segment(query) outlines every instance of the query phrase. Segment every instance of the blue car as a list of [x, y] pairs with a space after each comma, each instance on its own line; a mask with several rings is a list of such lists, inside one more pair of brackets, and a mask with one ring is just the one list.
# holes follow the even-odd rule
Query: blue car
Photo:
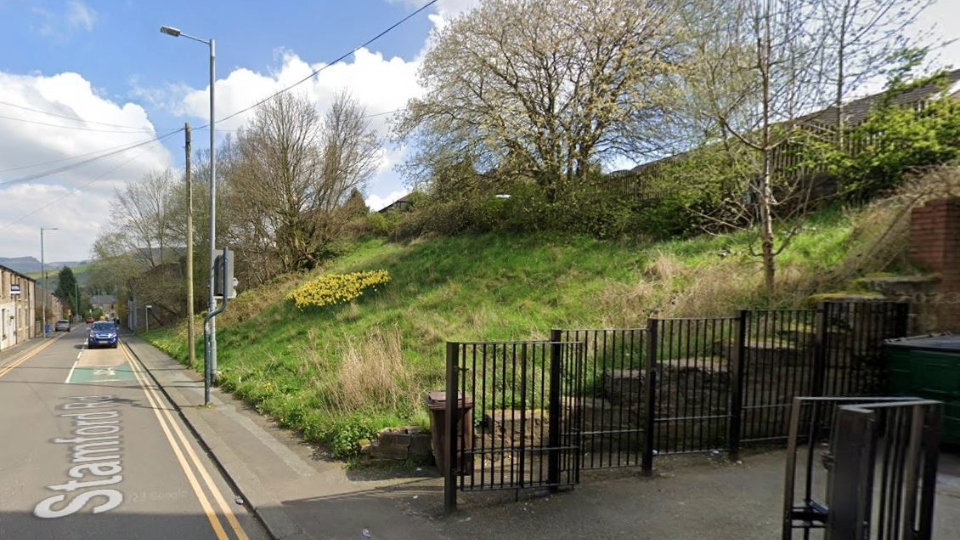
[[93, 348], [101, 346], [108, 346], [113, 348], [117, 348], [119, 340], [117, 327], [114, 322], [104, 321], [98, 321], [93, 324], [90, 330], [88, 341], [89, 348]]

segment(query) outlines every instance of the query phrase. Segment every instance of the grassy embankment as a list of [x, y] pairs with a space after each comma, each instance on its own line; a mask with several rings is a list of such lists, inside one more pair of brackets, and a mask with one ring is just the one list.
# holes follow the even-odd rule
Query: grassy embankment
[[[754, 236], [747, 232], [657, 244], [602, 242], [582, 237], [534, 236], [474, 236], [415, 241], [405, 246], [372, 239], [360, 243], [347, 255], [308, 276], [287, 276], [273, 284], [243, 293], [218, 320], [218, 357], [222, 386], [288, 427], [301, 431], [307, 439], [328, 444], [335, 455], [349, 455], [357, 440], [387, 426], [428, 424], [422, 396], [426, 390], [442, 389], [445, 341], [545, 339], [550, 328], [605, 328], [642, 326], [651, 313], [667, 316], [715, 316], [762, 304], [762, 275], [758, 259], [748, 254]], [[844, 278], [836, 269], [844, 268], [866, 236], [848, 213], [833, 211], [810, 218], [778, 260], [779, 294], [773, 303], [783, 306], [801, 305], [810, 293], [838, 287]], [[304, 281], [322, 274], [387, 269], [392, 280], [379, 291], [346, 305], [300, 311], [283, 297]], [[153, 331], [148, 338], [177, 359], [187, 358], [185, 325]], [[202, 361], [202, 345], [199, 341], [197, 358]]]

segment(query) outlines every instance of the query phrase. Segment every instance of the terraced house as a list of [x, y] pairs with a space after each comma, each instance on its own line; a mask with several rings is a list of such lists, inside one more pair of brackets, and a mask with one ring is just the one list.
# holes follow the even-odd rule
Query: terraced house
[[7, 267], [0, 266], [0, 351], [26, 341], [36, 335], [36, 327], [33, 323], [35, 319], [36, 305], [36, 289], [34, 280]]

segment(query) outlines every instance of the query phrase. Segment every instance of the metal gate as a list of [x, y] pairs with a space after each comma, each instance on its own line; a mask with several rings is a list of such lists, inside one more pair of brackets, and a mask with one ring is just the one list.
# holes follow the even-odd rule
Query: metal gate
[[581, 470], [639, 466], [646, 434], [640, 405], [642, 401], [644, 360], [647, 353], [646, 328], [626, 329], [599, 329], [551, 330], [551, 341], [583, 343], [583, 381], [580, 392], [582, 407]]
[[444, 505], [447, 512], [456, 508], [456, 491], [517, 490], [533, 487], [546, 487], [552, 490], [579, 483], [582, 421], [583, 344], [554, 341], [532, 341], [528, 342], [501, 342], [447, 343], [446, 360], [446, 396], [457, 396], [446, 400], [444, 433], [454, 434], [444, 440]]
[[[849, 398], [827, 397], [798, 397], [793, 400], [788, 443], [783, 505], [782, 540], [792, 540], [795, 531], [802, 531], [802, 538], [810, 538], [812, 530], [823, 529], [825, 540], [931, 540], [934, 503], [943, 407], [941, 402], [905, 397], [861, 397]], [[803, 471], [801, 482], [798, 486], [798, 469]], [[820, 453], [820, 465], [814, 459]]]

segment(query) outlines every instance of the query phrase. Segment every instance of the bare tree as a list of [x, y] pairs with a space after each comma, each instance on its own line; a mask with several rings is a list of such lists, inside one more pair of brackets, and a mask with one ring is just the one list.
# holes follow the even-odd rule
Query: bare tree
[[669, 23], [675, 2], [668, 0], [488, 0], [442, 29], [425, 58], [418, 77], [427, 91], [423, 98], [411, 100], [395, 127], [398, 138], [415, 137], [420, 147], [413, 163], [428, 163], [443, 155], [447, 164], [467, 161], [484, 170], [508, 167], [536, 179], [552, 199], [566, 186], [583, 181], [594, 161], [625, 154], [620, 135], [628, 127], [650, 119], [650, 114], [663, 106], [647, 90], [655, 80], [676, 70], [672, 55], [679, 38]]
[[140, 182], [128, 184], [121, 190], [115, 192], [116, 203], [113, 207], [109, 230], [120, 233], [116, 238], [120, 243], [119, 247], [129, 253], [136, 253], [139, 259], [148, 267], [155, 267], [176, 258], [170, 250], [174, 245], [172, 231], [172, 209], [177, 203], [174, 198], [177, 175], [174, 171], [168, 169], [147, 174]]
[[776, 267], [775, 258], [789, 242], [789, 232], [778, 237], [776, 227], [777, 207], [784, 199], [793, 195], [800, 184], [775, 186], [775, 182], [784, 178], [776, 176], [774, 158], [797, 134], [796, 118], [823, 106], [822, 39], [809, 30], [815, 22], [812, 0], [707, 0], [692, 4], [693, 10], [685, 12], [687, 33], [691, 38], [683, 87], [688, 96], [686, 113], [714, 125], [704, 143], [726, 147], [731, 160], [742, 176], [744, 195], [741, 200], [748, 215], [759, 227], [760, 257], [763, 263], [765, 288], [769, 297], [774, 293]]
[[837, 145], [843, 149], [847, 118], [844, 106], [852, 94], [881, 73], [901, 51], [916, 48], [923, 45], [924, 39], [911, 37], [906, 34], [906, 29], [915, 24], [920, 14], [932, 4], [932, 0], [816, 0], [816, 10], [821, 16], [814, 28], [822, 36], [823, 44], [825, 82], [832, 87]]
[[180, 264], [180, 254], [184, 239], [175, 234], [176, 210], [179, 202], [176, 198], [176, 186], [180, 175], [170, 169], [148, 173], [140, 182], [131, 183], [116, 191], [110, 222], [94, 243], [95, 275], [100, 289], [147, 299], [159, 308], [181, 316], [184, 293]]
[[259, 278], [267, 279], [277, 272], [294, 271], [317, 266], [335, 236], [338, 224], [333, 217], [334, 211], [346, 202], [352, 190], [361, 189], [375, 170], [380, 156], [379, 142], [364, 117], [364, 109], [345, 93], [341, 93], [323, 118], [312, 103], [301, 97], [283, 94], [261, 106], [251, 124], [238, 133], [236, 155], [223, 176], [231, 215], [230, 234], [242, 256], [249, 255], [259, 261], [264, 272]]

